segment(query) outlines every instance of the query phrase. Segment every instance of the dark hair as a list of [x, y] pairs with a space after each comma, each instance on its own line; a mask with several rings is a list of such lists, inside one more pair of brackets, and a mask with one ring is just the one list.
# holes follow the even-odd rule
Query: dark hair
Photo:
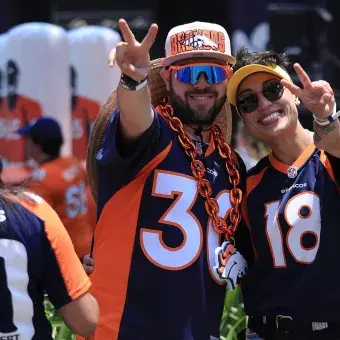
[[48, 140], [47, 141], [45, 137], [35, 136], [31, 136], [32, 142], [39, 145], [42, 147], [42, 151], [48, 155], [53, 158], [59, 157], [61, 149], [63, 142], [63, 140], [59, 139], [52, 139]]
[[237, 62], [233, 69], [235, 73], [239, 68], [240, 68], [250, 64], [273, 65], [277, 65], [285, 69], [288, 73], [291, 68], [290, 62], [286, 53], [278, 53], [273, 51], [255, 52], [249, 52], [246, 47], [241, 47], [237, 52], [236, 58]]

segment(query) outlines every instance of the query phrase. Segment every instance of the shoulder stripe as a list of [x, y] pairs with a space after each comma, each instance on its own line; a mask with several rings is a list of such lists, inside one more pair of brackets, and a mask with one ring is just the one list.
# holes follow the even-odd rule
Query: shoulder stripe
[[246, 183], [246, 192], [247, 196], [257, 187], [265, 173], [268, 168], [268, 166], [267, 166], [260, 172], [259, 173], [248, 177]]
[[327, 155], [324, 150], [320, 150], [320, 160], [321, 162], [324, 166], [327, 172], [332, 180], [335, 184], [339, 192], [340, 192], [340, 188], [338, 184], [337, 183], [334, 173], [331, 163], [328, 158]]
[[76, 254], [70, 238], [58, 215], [57, 214], [46, 201], [42, 200], [38, 201], [34, 204], [23, 201], [20, 202], [24, 206], [38, 217], [44, 222], [46, 235], [55, 254], [68, 294], [73, 300], [79, 297], [88, 291], [91, 285], [90, 281], [83, 268], [81, 263]]

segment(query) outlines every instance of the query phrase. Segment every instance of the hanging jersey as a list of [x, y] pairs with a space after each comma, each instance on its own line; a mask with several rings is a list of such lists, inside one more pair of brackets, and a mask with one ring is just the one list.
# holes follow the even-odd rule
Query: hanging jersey
[[42, 113], [42, 109], [39, 103], [31, 99], [21, 95], [17, 95], [16, 104], [12, 111], [8, 110], [7, 115], [6, 148], [7, 146], [6, 158], [11, 162], [17, 162], [22, 163], [27, 160], [26, 150], [26, 146], [24, 137], [16, 133], [18, 129], [28, 124], [32, 121], [41, 117]]
[[100, 103], [96, 101], [86, 98], [78, 96], [75, 108], [72, 112], [72, 143], [73, 155], [82, 160], [85, 160], [86, 156], [88, 141], [89, 136], [94, 122], [100, 110]]
[[61, 157], [42, 164], [39, 169], [33, 172], [32, 179], [28, 187], [33, 192], [44, 198], [53, 208], [57, 212], [69, 234], [79, 257], [81, 258], [90, 252], [91, 242], [93, 234], [93, 229], [90, 223], [90, 219], [88, 211], [86, 186], [87, 188], [87, 178], [85, 170], [79, 161], [73, 157]]
[[49, 205], [39, 197], [34, 196], [28, 200], [4, 205], [0, 203], [0, 335], [0, 339], [9, 340], [19, 339], [24, 340], [45, 340], [52, 339], [51, 325], [46, 317], [43, 303], [45, 291], [53, 305], [58, 309], [76, 299], [88, 291], [90, 287], [90, 282], [82, 267], [80, 262], [74, 251], [71, 241], [59, 218]]
[[259, 162], [249, 173], [247, 181], [247, 202], [248, 218], [253, 242], [256, 253], [256, 259], [243, 283], [243, 296], [247, 315], [264, 316], [286, 315], [310, 321], [330, 321], [339, 319], [338, 308], [340, 301], [340, 275], [335, 265], [340, 261], [339, 244], [340, 233], [339, 224], [339, 211], [340, 205], [339, 178], [340, 160], [329, 155], [323, 151], [316, 149], [312, 143], [291, 167], [280, 162], [271, 154]]
[[6, 100], [0, 96], [0, 155], [3, 159], [7, 159], [6, 136], [7, 130], [6, 132], [7, 120], [7, 107]]
[[[98, 300], [101, 307], [101, 315], [98, 327], [93, 339], [108, 340], [118, 339], [123, 340], [144, 339], [199, 340], [219, 339], [220, 322], [223, 309], [226, 287], [213, 270], [215, 248], [221, 244], [221, 237], [213, 228], [205, 209], [204, 200], [198, 192], [197, 183], [190, 169], [190, 162], [179, 142], [176, 133], [169, 127], [161, 116], [155, 115], [152, 125], [138, 141], [130, 155], [122, 159], [117, 146], [119, 135], [117, 128], [120, 113], [114, 112], [111, 118], [102, 147], [97, 156], [99, 168], [98, 205], [99, 220], [96, 227], [93, 254], [96, 264], [91, 279], [94, 283], [92, 292]], [[212, 197], [216, 197], [220, 207], [219, 215], [224, 217], [231, 206], [229, 195], [231, 187], [225, 169], [225, 163], [219, 155], [212, 140], [207, 148], [203, 148], [203, 158], [207, 171], [206, 177], [212, 185], [213, 190]], [[233, 157], [236, 163], [238, 158], [233, 153]], [[240, 172], [245, 171], [242, 164]]]

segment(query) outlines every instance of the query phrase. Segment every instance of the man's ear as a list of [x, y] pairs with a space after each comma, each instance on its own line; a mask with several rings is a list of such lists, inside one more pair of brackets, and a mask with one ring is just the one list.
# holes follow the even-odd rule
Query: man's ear
[[170, 79], [171, 73], [170, 69], [165, 69], [163, 68], [160, 72], [160, 74], [163, 79], [163, 80], [165, 83], [167, 91], [171, 90], [170, 89]]

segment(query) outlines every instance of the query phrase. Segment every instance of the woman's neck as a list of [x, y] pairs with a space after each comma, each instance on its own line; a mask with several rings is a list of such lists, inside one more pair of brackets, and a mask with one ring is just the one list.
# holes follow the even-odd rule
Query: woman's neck
[[313, 140], [313, 134], [308, 130], [303, 128], [299, 122], [296, 129], [290, 134], [274, 138], [269, 144], [274, 154], [277, 159], [285, 164], [289, 165], [293, 164], [310, 144]]

